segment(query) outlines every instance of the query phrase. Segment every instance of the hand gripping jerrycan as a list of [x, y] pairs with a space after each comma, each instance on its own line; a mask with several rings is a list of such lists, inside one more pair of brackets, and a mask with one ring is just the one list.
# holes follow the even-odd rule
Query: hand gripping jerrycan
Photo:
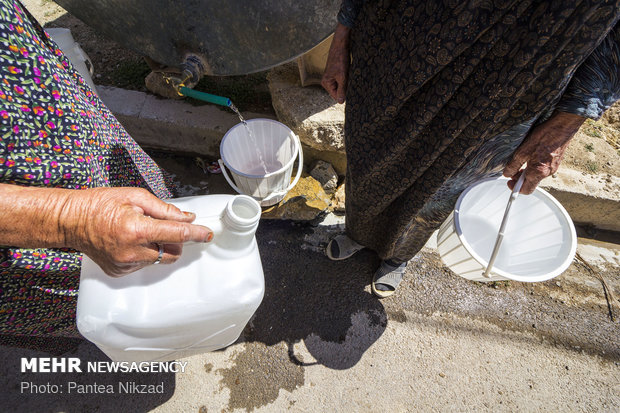
[[105, 274], [98, 265], [85, 255], [83, 259], [77, 307], [77, 327], [81, 334], [96, 345], [114, 361], [168, 361], [225, 347], [235, 342], [262, 300], [264, 293], [264, 277], [255, 235], [262, 210], [256, 200], [244, 195], [207, 195], [174, 199], [169, 201], [182, 210], [194, 212], [197, 217], [194, 223], [207, 226], [215, 232], [211, 243], [189, 243], [184, 245], [183, 252], [178, 261], [169, 265], [152, 265], [120, 278], [114, 278]]

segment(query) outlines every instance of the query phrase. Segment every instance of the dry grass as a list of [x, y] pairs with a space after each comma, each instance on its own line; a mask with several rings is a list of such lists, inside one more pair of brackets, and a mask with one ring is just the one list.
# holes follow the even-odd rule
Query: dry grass
[[588, 120], [585, 122], [580, 131], [588, 136], [594, 138], [603, 139], [611, 145], [615, 149], [620, 152], [620, 130], [605, 121], [604, 119], [598, 121]]

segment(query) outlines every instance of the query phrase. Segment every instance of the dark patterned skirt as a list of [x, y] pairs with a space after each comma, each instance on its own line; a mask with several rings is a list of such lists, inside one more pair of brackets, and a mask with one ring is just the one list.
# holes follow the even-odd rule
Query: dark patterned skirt
[[376, 251], [381, 258], [405, 261], [413, 257], [450, 213], [460, 193], [473, 182], [490, 175], [499, 174], [535, 121], [555, 106], [577, 68], [612, 28], [620, 15], [620, 1], [610, 1], [451, 1], [384, 0], [366, 3], [356, 21], [351, 40], [352, 61], [347, 96], [345, 139], [347, 155], [346, 202], [347, 233], [352, 239]]

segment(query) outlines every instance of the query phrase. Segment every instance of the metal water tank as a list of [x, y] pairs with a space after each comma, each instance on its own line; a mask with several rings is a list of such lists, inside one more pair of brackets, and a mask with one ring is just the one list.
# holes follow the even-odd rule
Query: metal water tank
[[124, 46], [168, 66], [179, 67], [187, 54], [199, 55], [205, 64], [205, 75], [228, 75], [247, 74], [267, 69], [293, 59], [314, 47], [334, 31], [340, 0], [108, 0], [54, 0], [60, 5], [100, 33]]

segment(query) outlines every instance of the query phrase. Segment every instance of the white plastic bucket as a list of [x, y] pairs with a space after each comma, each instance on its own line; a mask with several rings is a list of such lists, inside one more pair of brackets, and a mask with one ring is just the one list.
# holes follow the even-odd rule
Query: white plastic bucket
[[[303, 166], [303, 155], [299, 139], [288, 127], [281, 123], [270, 119], [252, 119], [247, 121], [247, 125], [251, 132], [255, 143], [251, 140], [243, 123], [237, 124], [226, 133], [220, 144], [220, 166], [227, 181], [238, 193], [250, 196], [260, 202], [261, 206], [268, 206], [273, 205], [281, 201], [289, 190], [293, 188], [299, 179]], [[292, 171], [296, 158], [299, 162], [295, 179], [291, 182]], [[232, 180], [227, 172], [226, 167], [231, 171]], [[265, 170], [261, 164], [261, 158], [265, 165]]]
[[[70, 61], [74, 67], [84, 79], [94, 93], [97, 94], [97, 90], [91, 77], [93, 74], [93, 65], [90, 59], [77, 43], [73, 39], [70, 29], [64, 28], [47, 28], [46, 31]], [[87, 61], [90, 67], [89, 69], [86, 64]]]
[[508, 200], [511, 194], [507, 186], [508, 178], [489, 178], [476, 183], [463, 192], [457, 202], [454, 210], [440, 228], [438, 234], [438, 250], [442, 260], [454, 273], [470, 280], [481, 281], [513, 280], [528, 282], [536, 282], [548, 280], [560, 274], [568, 268], [575, 255], [577, 243], [575, 228], [569, 215], [559, 202], [542, 189], [537, 188], [533, 194], [521, 196], [513, 202], [507, 222], [501, 247], [488, 278], [483, 276], [492, 253]]

